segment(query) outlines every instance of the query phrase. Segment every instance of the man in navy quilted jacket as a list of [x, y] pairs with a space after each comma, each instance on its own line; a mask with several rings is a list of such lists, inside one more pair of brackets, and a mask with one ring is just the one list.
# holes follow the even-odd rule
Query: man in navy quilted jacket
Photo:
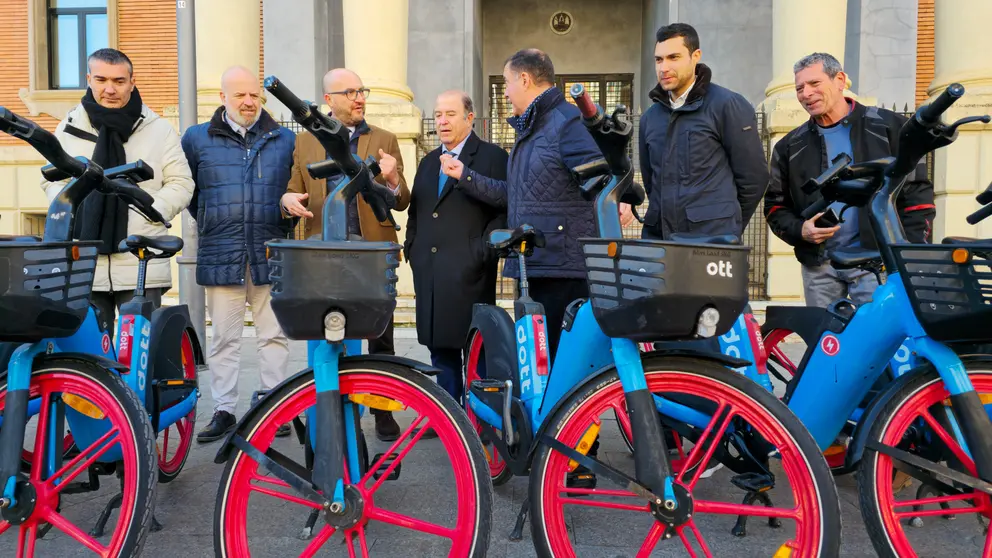
[[[287, 377], [290, 346], [271, 309], [269, 279], [265, 242], [277, 238], [286, 238], [292, 230], [291, 222], [282, 215], [279, 202], [287, 187], [292, 170], [295, 134], [275, 121], [262, 107], [261, 89], [256, 75], [246, 68], [238, 66], [227, 69], [221, 79], [221, 105], [209, 122], [189, 128], [181, 140], [196, 186], [190, 208], [197, 223], [199, 240], [196, 270], [197, 283], [206, 287], [207, 304], [212, 322], [212, 340], [207, 359], [212, 374], [211, 389], [215, 411], [212, 420], [198, 435], [198, 442], [210, 442], [225, 436], [235, 427], [241, 340], [246, 304], [251, 306], [257, 337], [261, 390], [270, 390]], [[276, 435], [289, 435], [289, 424], [283, 424]]]
[[[505, 93], [512, 106], [513, 116], [507, 120], [516, 131], [516, 140], [509, 159], [506, 181], [484, 177], [449, 155], [442, 157], [442, 171], [459, 181], [456, 187], [485, 203], [507, 210], [507, 226], [513, 228], [527, 223], [544, 232], [547, 247], [536, 249], [526, 262], [530, 296], [545, 307], [547, 321], [549, 358], [553, 359], [560, 336], [560, 329], [567, 305], [575, 299], [588, 297], [585, 269], [579, 238], [597, 236], [594, 203], [582, 197], [578, 181], [570, 170], [602, 157], [602, 153], [583, 124], [578, 108], [567, 102], [563, 93], [555, 84], [554, 66], [547, 54], [537, 49], [523, 49], [511, 56], [504, 65]], [[519, 271], [516, 259], [508, 259], [504, 266], [504, 276], [519, 279]]]

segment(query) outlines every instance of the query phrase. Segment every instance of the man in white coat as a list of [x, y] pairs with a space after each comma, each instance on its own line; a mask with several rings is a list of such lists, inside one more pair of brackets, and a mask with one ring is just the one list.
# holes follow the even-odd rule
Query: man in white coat
[[[55, 134], [67, 154], [88, 157], [105, 169], [141, 159], [154, 169], [154, 178], [137, 185], [154, 196], [154, 208], [170, 221], [190, 204], [194, 189], [194, 182], [177, 133], [172, 125], [143, 104], [134, 80], [132, 63], [124, 53], [110, 48], [95, 51], [88, 58], [87, 90], [81, 101], [56, 128]], [[77, 240], [102, 240], [93, 285], [92, 301], [100, 311], [100, 321], [109, 328], [113, 326], [116, 310], [133, 297], [137, 279], [138, 261], [134, 255], [117, 249], [121, 241], [129, 235], [157, 236], [167, 234], [167, 230], [162, 224], [150, 222], [117, 197], [94, 191], [84, 201], [77, 213], [73, 234]], [[145, 295], [158, 307], [163, 294], [171, 287], [170, 259], [153, 259], [148, 263]], [[51, 202], [66, 183], [42, 181], [42, 186]]]

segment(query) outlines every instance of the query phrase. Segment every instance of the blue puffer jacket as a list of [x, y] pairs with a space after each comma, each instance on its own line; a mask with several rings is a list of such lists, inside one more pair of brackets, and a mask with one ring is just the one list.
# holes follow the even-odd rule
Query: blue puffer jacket
[[[517, 139], [509, 157], [506, 181], [494, 180], [467, 169], [457, 186], [482, 201], [507, 210], [507, 225], [511, 228], [528, 223], [544, 233], [547, 247], [536, 249], [527, 262], [528, 277], [585, 278], [586, 274], [579, 238], [597, 236], [594, 204], [582, 197], [577, 180], [570, 170], [603, 156], [582, 122], [579, 110], [567, 102], [560, 89], [552, 87], [536, 98], [522, 116], [509, 118], [509, 123], [517, 129]], [[504, 266], [504, 277], [519, 278], [517, 259], [508, 259]]]
[[252, 284], [258, 285], [270, 284], [264, 242], [277, 238], [286, 238], [292, 230], [292, 222], [282, 217], [279, 200], [286, 191], [292, 169], [295, 133], [277, 123], [264, 111], [245, 139], [235, 132], [224, 119], [224, 108], [220, 106], [209, 122], [189, 128], [182, 137], [182, 146], [190, 166], [196, 187], [190, 207], [197, 223], [199, 239], [196, 272], [197, 283], [206, 286], [245, 285], [245, 269], [250, 268]]

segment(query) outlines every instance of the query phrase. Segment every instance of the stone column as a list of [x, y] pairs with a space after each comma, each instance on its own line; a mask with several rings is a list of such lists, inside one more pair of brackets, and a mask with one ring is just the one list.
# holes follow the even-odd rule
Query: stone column
[[[992, 61], [987, 57], [992, 48], [992, 36], [984, 25], [992, 15], [992, 3], [985, 0], [958, 0], [954, 2], [941, 1], [935, 2], [935, 79], [927, 90], [931, 100], [944, 91], [949, 84], [957, 82], [965, 87], [966, 94], [943, 115], [943, 122], [950, 123], [965, 116], [992, 114]], [[938, 242], [945, 236], [959, 235], [986, 238], [992, 236], [992, 223], [987, 220], [975, 226], [967, 224], [965, 217], [979, 207], [974, 197], [989, 185], [992, 175], [992, 126], [978, 123], [960, 127], [957, 140], [949, 146], [935, 151], [934, 182], [936, 195], [937, 215], [934, 227], [934, 241]]]
[[198, 121], [207, 122], [221, 102], [219, 97], [221, 75], [229, 66], [242, 65], [257, 73], [259, 68], [260, 8], [259, 0], [198, 0], [195, 5], [196, 33], [197, 95]]
[[[418, 161], [416, 143], [421, 131], [422, 113], [413, 103], [413, 94], [407, 83], [409, 9], [408, 0], [343, 0], [345, 66], [358, 74], [371, 91], [366, 107], [367, 121], [397, 135], [404, 164], [404, 176], [409, 187], [412, 187]], [[412, 276], [408, 265], [400, 265], [398, 291], [401, 297], [413, 297]], [[402, 230], [398, 232], [400, 244], [405, 239], [407, 215], [406, 211], [393, 213]]]
[[[803, 56], [815, 52], [828, 52], [843, 62], [846, 36], [847, 0], [773, 0], [773, 78], [765, 90], [766, 98], [757, 108], [765, 114], [764, 127], [771, 136], [771, 146], [787, 133], [808, 120], [809, 116], [798, 102], [795, 92], [793, 66]], [[777, 301], [802, 301], [803, 295], [800, 266], [791, 247], [769, 231], [767, 278], [767, 291], [770, 299]], [[815, 13], [815, 25], [810, 21]]]

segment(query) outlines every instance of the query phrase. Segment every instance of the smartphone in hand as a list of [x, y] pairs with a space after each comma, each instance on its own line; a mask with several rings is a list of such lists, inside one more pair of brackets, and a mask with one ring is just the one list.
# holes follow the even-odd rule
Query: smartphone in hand
[[829, 207], [814, 223], [814, 225], [819, 228], [831, 228], [839, 224], [840, 219], [833, 207]]

